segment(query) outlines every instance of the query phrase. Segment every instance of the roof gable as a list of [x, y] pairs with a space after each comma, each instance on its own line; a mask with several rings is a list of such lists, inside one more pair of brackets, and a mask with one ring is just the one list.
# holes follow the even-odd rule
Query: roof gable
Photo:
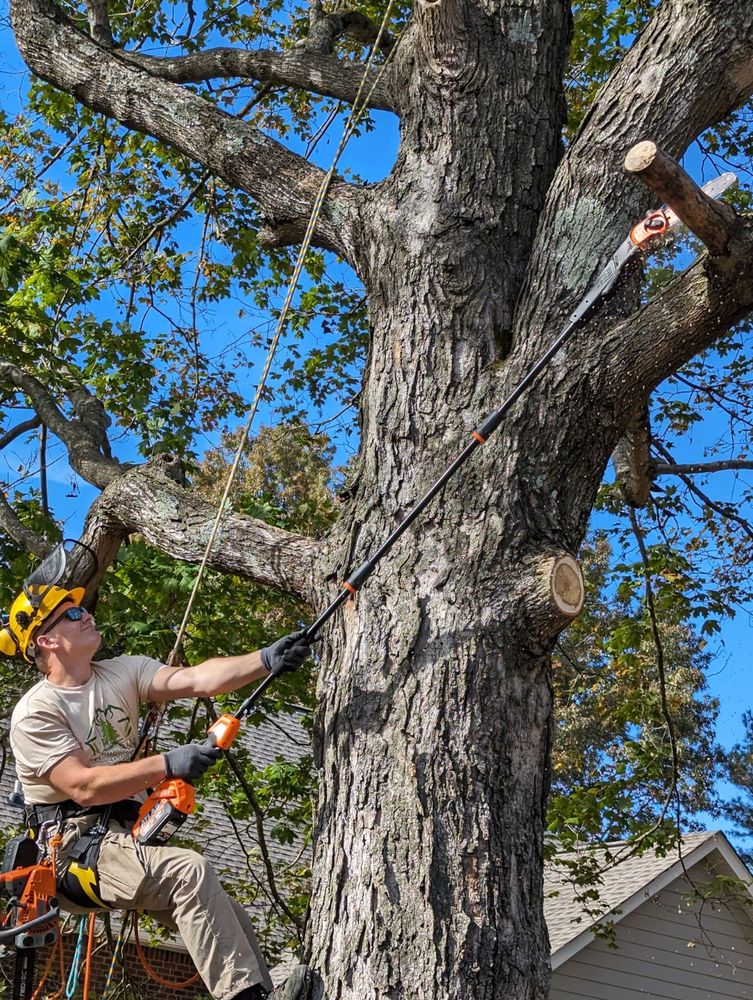
[[[552, 969], [557, 968], [596, 938], [592, 927], [612, 920], [615, 924], [666, 887], [700, 861], [713, 855], [729, 873], [744, 881], [753, 905], [753, 885], [750, 874], [721, 831], [690, 833], [682, 841], [681, 856], [675, 853], [661, 858], [652, 852], [604, 865], [599, 888], [600, 899], [608, 910], [600, 920], [594, 922], [584, 915], [584, 906], [577, 888], [567, 880], [566, 873], [552, 865], [547, 866], [544, 877], [544, 910], [550, 937]], [[610, 845], [610, 853], [618, 857], [621, 846], [626, 853], [630, 849], [628, 845]], [[585, 849], [603, 857], [606, 849], [600, 846]], [[753, 922], [753, 906], [744, 909]]]

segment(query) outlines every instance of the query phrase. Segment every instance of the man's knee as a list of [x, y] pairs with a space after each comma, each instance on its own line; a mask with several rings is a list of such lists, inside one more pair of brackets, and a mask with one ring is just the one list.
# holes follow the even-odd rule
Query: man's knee
[[180, 885], [187, 893], [194, 893], [200, 896], [205, 890], [209, 889], [214, 892], [221, 889], [218, 877], [213, 867], [200, 853], [187, 849], [175, 849], [169, 863], [166, 867], [165, 876], [175, 882], [176, 886]]

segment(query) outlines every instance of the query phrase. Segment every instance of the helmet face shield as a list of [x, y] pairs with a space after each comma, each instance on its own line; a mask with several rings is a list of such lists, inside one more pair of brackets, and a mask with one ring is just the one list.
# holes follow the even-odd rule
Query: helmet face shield
[[[98, 561], [94, 552], [86, 544], [70, 539], [65, 539], [54, 548], [50, 553], [31, 573], [24, 584], [23, 591], [30, 603], [36, 606], [41, 605], [47, 588], [55, 587], [63, 579], [73, 562], [73, 569], [79, 569], [78, 575], [82, 580], [81, 586], [85, 589], [98, 570]], [[78, 566], [83, 561], [83, 568]]]
[[[58, 545], [32, 572], [23, 585], [23, 589], [12, 604], [8, 620], [0, 629], [0, 653], [10, 656], [20, 655], [28, 662], [34, 662], [28, 648], [33, 636], [49, 615], [62, 603], [69, 601], [76, 605], [81, 604], [85, 595], [85, 588], [98, 569], [98, 562], [94, 552], [81, 542], [66, 540]], [[68, 570], [72, 555], [76, 562], [83, 558], [86, 569], [82, 586], [69, 589], [57, 586]]]
[[46, 586], [56, 585], [62, 578], [67, 567], [68, 559], [68, 552], [65, 541], [56, 546], [51, 552], [31, 573], [24, 584], [24, 592], [31, 598], [31, 592], [38, 591]]

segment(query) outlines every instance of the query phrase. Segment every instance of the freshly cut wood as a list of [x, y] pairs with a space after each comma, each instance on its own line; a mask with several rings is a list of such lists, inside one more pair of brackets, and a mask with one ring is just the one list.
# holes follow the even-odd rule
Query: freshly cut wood
[[684, 224], [706, 245], [712, 255], [723, 255], [728, 252], [729, 242], [741, 229], [739, 220], [731, 207], [706, 195], [684, 169], [653, 142], [646, 140], [632, 147], [625, 158], [625, 170], [635, 175], [675, 211]]

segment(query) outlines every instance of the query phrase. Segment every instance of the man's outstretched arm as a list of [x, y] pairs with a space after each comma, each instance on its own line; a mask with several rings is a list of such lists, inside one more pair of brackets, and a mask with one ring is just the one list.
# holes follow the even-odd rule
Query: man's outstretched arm
[[234, 691], [253, 681], [266, 677], [270, 672], [276, 674], [297, 669], [310, 656], [310, 646], [304, 641], [302, 632], [296, 632], [282, 638], [266, 648], [256, 652], [228, 657], [215, 657], [191, 667], [165, 667], [156, 674], [150, 685], [149, 699], [157, 703], [184, 698], [201, 698]]

